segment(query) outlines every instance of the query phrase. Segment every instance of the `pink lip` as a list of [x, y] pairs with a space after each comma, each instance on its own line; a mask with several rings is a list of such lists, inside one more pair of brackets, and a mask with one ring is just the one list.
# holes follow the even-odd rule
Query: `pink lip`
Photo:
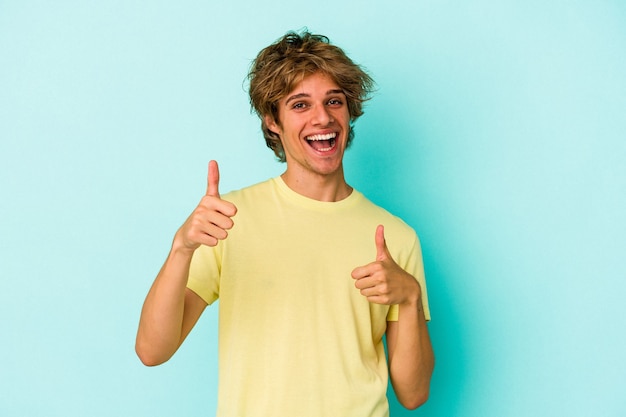
[[337, 138], [341, 135], [340, 134], [338, 131], [334, 130], [325, 130], [321, 131], [318, 131], [306, 134], [305, 136], [304, 134], [305, 141], [306, 139], [306, 138], [317, 135], [325, 135], [334, 133], [336, 134], [335, 138]]

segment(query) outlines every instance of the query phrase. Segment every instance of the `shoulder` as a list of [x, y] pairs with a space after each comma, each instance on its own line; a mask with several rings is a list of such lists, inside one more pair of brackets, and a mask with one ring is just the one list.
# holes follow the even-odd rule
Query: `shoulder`
[[406, 223], [403, 219], [369, 200], [365, 199], [363, 205], [372, 216], [369, 220], [368, 239], [373, 239], [373, 234], [379, 224], [384, 226], [384, 235], [387, 246], [395, 261], [404, 269], [408, 271], [415, 276], [422, 274], [421, 269], [421, 246], [419, 238], [413, 227]]
[[274, 186], [275, 188], [273, 179], [268, 179], [261, 182], [239, 189], [230, 191], [227, 193], [222, 195], [222, 199], [232, 202], [235, 204], [242, 204], [248, 201], [253, 201], [260, 197], [264, 197], [273, 192]]
[[385, 226], [386, 235], [396, 235], [405, 239], [411, 240], [417, 238], [415, 230], [402, 219], [388, 210], [374, 203], [366, 197], [366, 196], [355, 190], [360, 196], [360, 203], [358, 206], [360, 212], [369, 217], [373, 221]]

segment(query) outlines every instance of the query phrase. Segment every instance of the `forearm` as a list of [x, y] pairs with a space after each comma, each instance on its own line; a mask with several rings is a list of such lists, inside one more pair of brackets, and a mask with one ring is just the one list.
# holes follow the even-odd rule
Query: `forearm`
[[391, 381], [398, 400], [406, 407], [412, 409], [417, 408], [429, 398], [430, 382], [434, 366], [434, 355], [422, 306], [421, 300], [399, 305], [399, 321], [395, 323], [390, 323], [393, 329], [388, 335], [389, 357], [389, 364]]
[[157, 365], [166, 361], [173, 355], [180, 345], [183, 333], [183, 322], [185, 306], [185, 298], [186, 286], [192, 252], [173, 247], [164, 264], [156, 278], [147, 296], [142, 309], [136, 342], [136, 352], [145, 365]]

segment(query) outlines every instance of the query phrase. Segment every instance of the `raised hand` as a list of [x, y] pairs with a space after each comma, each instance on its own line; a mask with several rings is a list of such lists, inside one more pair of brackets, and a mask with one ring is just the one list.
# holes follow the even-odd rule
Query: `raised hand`
[[421, 296], [421, 290], [419, 285], [415, 278], [401, 268], [393, 259], [387, 247], [384, 235], [384, 227], [380, 225], [376, 228], [375, 243], [377, 252], [375, 261], [364, 266], [356, 268], [352, 271], [352, 277], [355, 281], [356, 288], [372, 303], [390, 305], [418, 301]]
[[177, 232], [174, 241], [183, 249], [192, 251], [196, 249], [201, 245], [213, 246], [217, 245], [218, 241], [227, 238], [228, 234], [227, 230], [231, 229], [234, 224], [232, 218], [237, 212], [235, 205], [230, 202], [221, 199], [219, 193], [219, 168], [217, 162], [213, 160], [209, 162], [206, 193], [196, 208]]

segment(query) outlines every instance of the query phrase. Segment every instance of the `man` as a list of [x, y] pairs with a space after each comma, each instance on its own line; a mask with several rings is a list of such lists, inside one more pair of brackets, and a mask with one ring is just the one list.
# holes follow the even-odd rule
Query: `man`
[[[414, 409], [427, 400], [434, 359], [426, 323], [429, 318], [419, 241], [413, 229], [351, 188], [344, 178], [343, 155], [353, 136], [352, 124], [362, 113], [362, 105], [373, 85], [372, 79], [324, 36], [290, 33], [259, 53], [249, 73], [251, 102], [261, 119], [266, 143], [288, 167], [281, 176], [223, 196], [218, 193], [219, 175], [217, 163], [210, 161], [206, 194], [174, 237], [171, 251], [147, 296], [141, 316], [136, 345], [137, 354], [147, 366], [166, 362], [182, 343], [207, 305], [220, 298], [218, 416], [307, 417], [388, 416], [386, 392], [388, 373], [400, 403]], [[382, 337], [386, 332], [389, 357], [386, 361]]]

